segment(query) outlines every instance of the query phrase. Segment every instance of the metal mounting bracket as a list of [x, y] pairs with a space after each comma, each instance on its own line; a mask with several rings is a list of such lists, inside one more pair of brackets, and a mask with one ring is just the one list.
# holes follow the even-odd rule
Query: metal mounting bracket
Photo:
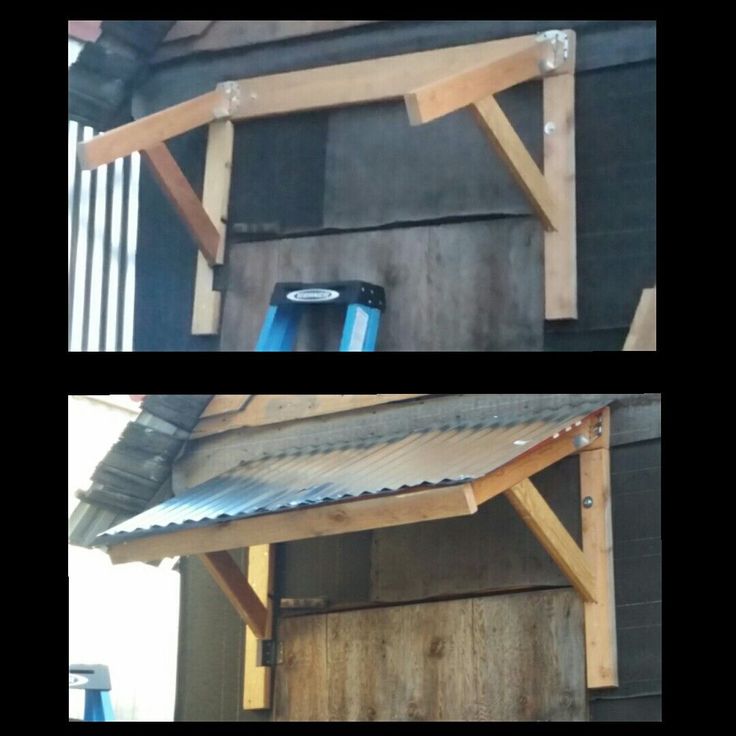
[[556, 69], [560, 66], [568, 59], [570, 48], [569, 38], [567, 33], [557, 30], [550, 30], [537, 35], [537, 40], [539, 43], [550, 42], [553, 52], [553, 59], [548, 58], [540, 62], [540, 69], [542, 73], [547, 73]]

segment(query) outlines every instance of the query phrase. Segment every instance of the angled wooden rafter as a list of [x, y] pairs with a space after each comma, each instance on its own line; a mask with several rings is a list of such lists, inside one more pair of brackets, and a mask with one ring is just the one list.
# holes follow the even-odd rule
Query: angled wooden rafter
[[[540, 77], [541, 66], [548, 61], [554, 65], [554, 48], [550, 41], [530, 37], [525, 47], [515, 52], [504, 51], [496, 54], [496, 59], [491, 55], [481, 66], [450, 75], [407, 93], [404, 98], [411, 125], [424, 124], [469, 105], [480, 99], [487, 97], [519, 84]], [[560, 73], [563, 69], [555, 68], [556, 73]]]
[[500, 494], [533, 475], [586, 447], [594, 447], [605, 430], [604, 419], [607, 409], [582, 419], [577, 425], [542, 443], [521, 455], [511, 462], [484, 476], [471, 482], [476, 501], [480, 505]]
[[[575, 251], [575, 223], [573, 85], [571, 81], [575, 66], [575, 32], [565, 30], [469, 45], [271, 75], [221, 83], [215, 90], [102, 134], [78, 145], [82, 168], [93, 168], [139, 150], [165, 157], [159, 147], [165, 140], [210, 123], [207, 170], [225, 170], [216, 188], [217, 207], [207, 200], [207, 173], [202, 204], [220, 235], [215, 260], [212, 256], [212, 230], [204, 224], [194, 235], [202, 253], [198, 259], [192, 325], [194, 335], [214, 335], [220, 331], [221, 293], [214, 289], [213, 265], [224, 263], [224, 226], [228, 206], [218, 198], [229, 192], [232, 122], [309, 110], [403, 98], [411, 124], [423, 124], [470, 105], [504, 163], [509, 167], [545, 227], [546, 319], [577, 318]], [[555, 140], [545, 144], [544, 174], [540, 171], [492, 95], [524, 81], [544, 79], [545, 119], [553, 124]], [[173, 174], [160, 180], [168, 195], [179, 190], [179, 198], [171, 197], [190, 229], [201, 213], [176, 184], [178, 178]], [[182, 210], [181, 197], [188, 201]]]

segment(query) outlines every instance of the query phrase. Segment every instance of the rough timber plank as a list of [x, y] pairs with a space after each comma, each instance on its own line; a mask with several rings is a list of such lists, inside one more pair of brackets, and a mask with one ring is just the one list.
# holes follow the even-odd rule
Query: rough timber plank
[[[212, 123], [209, 127], [209, 132], [206, 157], [202, 204], [218, 231], [219, 239], [216, 260], [217, 264], [224, 264], [226, 228], [230, 187], [234, 128], [230, 121], [225, 120]], [[192, 326], [192, 335], [211, 335], [219, 333], [221, 305], [221, 293], [213, 289], [213, 269], [200, 254], [197, 259]]]
[[543, 82], [543, 101], [545, 125], [552, 122], [555, 131], [544, 135], [544, 176], [557, 201], [557, 226], [555, 231], [545, 231], [545, 316], [546, 320], [565, 319], [578, 319], [577, 294], [577, 242], [575, 117], [575, 77], [572, 73], [546, 78]]
[[593, 501], [593, 507], [582, 510], [583, 550], [595, 575], [596, 602], [585, 602], [586, 653], [587, 657], [587, 680], [589, 688], [618, 687], [618, 665], [614, 573], [613, 531], [612, 527], [610, 453], [607, 448], [581, 453], [580, 466], [580, 498], [590, 497]]

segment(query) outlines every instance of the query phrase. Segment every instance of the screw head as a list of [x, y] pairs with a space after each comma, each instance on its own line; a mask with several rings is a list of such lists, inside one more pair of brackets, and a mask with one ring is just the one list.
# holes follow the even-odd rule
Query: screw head
[[556, 126], [554, 122], [547, 122], [544, 127], [544, 133], [548, 136], [552, 134], [556, 131]]
[[592, 497], [588, 496], [586, 496], [583, 500], [582, 504], [584, 508], [591, 508], [593, 505], [593, 501]]

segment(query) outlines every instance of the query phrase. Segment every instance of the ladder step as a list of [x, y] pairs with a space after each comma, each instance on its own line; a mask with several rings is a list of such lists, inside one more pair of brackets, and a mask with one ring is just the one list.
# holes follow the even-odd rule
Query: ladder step
[[382, 313], [385, 308], [385, 293], [382, 287], [362, 281], [344, 281], [338, 282], [304, 283], [277, 283], [274, 288], [267, 313], [256, 346], [256, 351], [286, 352], [293, 351], [296, 344], [298, 329], [304, 309], [312, 309], [325, 304], [346, 305], [345, 318], [339, 351], [344, 352], [374, 351]]

